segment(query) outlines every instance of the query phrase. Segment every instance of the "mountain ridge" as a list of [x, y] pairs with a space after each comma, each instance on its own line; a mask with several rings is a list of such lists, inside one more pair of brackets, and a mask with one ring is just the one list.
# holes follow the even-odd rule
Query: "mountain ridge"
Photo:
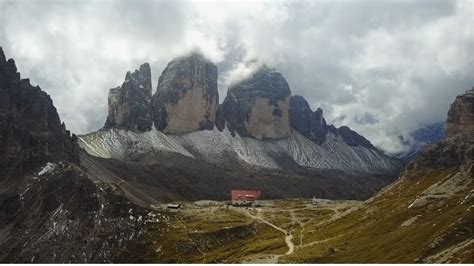
[[[241, 161], [257, 167], [278, 169], [282, 168], [276, 161], [275, 156], [287, 158], [293, 164], [316, 169], [339, 170], [353, 174], [396, 174], [402, 167], [400, 162], [387, 156], [371, 144], [367, 139], [345, 126], [338, 128], [326, 123], [321, 109], [312, 111], [303, 96], [292, 95], [288, 84], [283, 76], [274, 69], [264, 65], [246, 79], [236, 83], [230, 88], [222, 104], [218, 105], [217, 76], [216, 66], [201, 54], [192, 54], [171, 60], [160, 76], [156, 92], [153, 96], [153, 104], [147, 107], [155, 123], [150, 129], [135, 131], [143, 135], [131, 134], [128, 141], [123, 138], [126, 134], [121, 134], [123, 143], [129, 143], [118, 148], [117, 143], [113, 144], [113, 140], [100, 139], [100, 143], [94, 143], [93, 132], [80, 136], [80, 145], [92, 155], [107, 158], [124, 159], [124, 154], [133, 154], [133, 156], [144, 156], [154, 152], [160, 152], [159, 144], [163, 146], [161, 150], [176, 152], [187, 156], [191, 153], [184, 146], [176, 149], [180, 144], [174, 144], [170, 147], [165, 147], [171, 139], [187, 138], [188, 134], [202, 135], [194, 138], [197, 142], [208, 140], [208, 145], [217, 140], [214, 154], [212, 148], [199, 155], [211, 162], [224, 151]], [[250, 158], [247, 152], [255, 149], [249, 145], [265, 146], [264, 142], [281, 139], [279, 145], [284, 147], [275, 147], [273, 152], [260, 154], [260, 158]], [[117, 132], [113, 128], [124, 130], [131, 128], [115, 126], [102, 129], [110, 133], [97, 133], [112, 138]], [[202, 145], [188, 141], [185, 145], [193, 150]], [[295, 148], [312, 147], [303, 153], [295, 152]], [[231, 142], [238, 146], [231, 148], [221, 148]], [[304, 139], [310, 140], [307, 145], [296, 144]], [[113, 112], [113, 107], [109, 98], [109, 113]], [[353, 155], [359, 163], [348, 163], [353, 160]], [[346, 163], [354, 168], [341, 167]], [[122, 154], [116, 153], [117, 149], [122, 149]], [[155, 140], [155, 144], [150, 142], [150, 137]], [[130, 117], [136, 116], [130, 111]], [[159, 135], [154, 131], [164, 132]], [[107, 146], [111, 151], [104, 151]], [[135, 147], [143, 147], [142, 151]], [[186, 95], [195, 95], [190, 98]], [[139, 102], [145, 100], [135, 99]]]

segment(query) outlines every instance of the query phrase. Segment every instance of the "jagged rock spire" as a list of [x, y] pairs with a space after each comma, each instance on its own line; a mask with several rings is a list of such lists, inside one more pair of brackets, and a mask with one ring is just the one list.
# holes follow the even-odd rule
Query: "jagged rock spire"
[[152, 127], [151, 104], [151, 71], [149, 63], [143, 63], [137, 71], [136, 69], [133, 73], [129, 71], [126, 73], [125, 82], [120, 86], [109, 90], [108, 105], [109, 113], [104, 128], [110, 128], [114, 127], [131, 130], [138, 132], [149, 131]]
[[308, 103], [302, 96], [298, 95], [293, 95], [290, 100], [290, 123], [291, 127], [295, 129], [300, 133], [316, 143], [321, 144], [325, 141], [329, 128], [323, 116], [323, 111], [319, 108], [313, 112], [310, 107]]

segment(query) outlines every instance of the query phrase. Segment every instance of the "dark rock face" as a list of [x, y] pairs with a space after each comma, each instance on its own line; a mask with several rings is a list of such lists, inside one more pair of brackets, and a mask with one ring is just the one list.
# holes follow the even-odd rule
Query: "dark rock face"
[[2, 49], [0, 47], [0, 176], [13, 176], [28, 172], [41, 166], [48, 162], [63, 160], [78, 161], [77, 148], [74, 134], [71, 138], [70, 132], [65, 129], [65, 125], [61, 121], [49, 95], [37, 87], [30, 85], [29, 79], [20, 79], [20, 75], [17, 70], [13, 59], [6, 60]]
[[205, 58], [200, 54], [194, 53], [188, 56], [177, 58], [171, 61], [167, 66], [160, 77], [158, 83], [157, 91], [153, 97], [153, 117], [156, 128], [166, 133], [176, 134], [180, 134], [209, 129], [214, 127], [218, 105], [217, 74], [217, 68], [215, 64]]
[[319, 108], [313, 112], [308, 103], [302, 96], [296, 95], [291, 97], [290, 104], [290, 126], [300, 133], [314, 142], [320, 145], [325, 142], [328, 133], [330, 132], [341, 137], [345, 143], [351, 146], [362, 146], [371, 149], [375, 149], [375, 147], [365, 138], [345, 125], [339, 128], [327, 124], [323, 116], [323, 111]]
[[339, 134], [343, 139], [345, 143], [351, 146], [362, 146], [371, 149], [375, 149], [375, 147], [366, 139], [362, 136], [357, 133], [346, 126], [341, 126], [337, 131]]
[[291, 127], [295, 129], [303, 135], [316, 143], [321, 144], [325, 141], [329, 128], [323, 116], [323, 111], [319, 108], [313, 112], [310, 107], [306, 100], [302, 96], [296, 95], [291, 97], [290, 102], [290, 123]]
[[142, 132], [151, 130], [152, 125], [151, 104], [151, 72], [149, 63], [145, 63], [140, 66], [139, 70], [135, 70], [133, 73], [127, 72], [124, 83], [119, 87], [114, 88], [109, 90], [108, 105], [109, 113], [104, 128], [118, 128], [130, 130], [137, 132]]
[[289, 116], [288, 112], [291, 92], [287, 82], [281, 74], [270, 68], [263, 66], [249, 78], [240, 82], [229, 89], [226, 97], [222, 105], [223, 112], [230, 132], [236, 132], [242, 136], [254, 137], [259, 139], [264, 138], [278, 138], [287, 137], [290, 133]]
[[[157, 215], [132, 203], [114, 187], [103, 182], [99, 184], [91, 180], [92, 177], [79, 166], [79, 150], [74, 134], [72, 138], [61, 122], [50, 97], [38, 87], [31, 86], [28, 79], [21, 79], [13, 60], [6, 60], [0, 47], [0, 229], [0, 263], [10, 263], [14, 262], [31, 263], [37, 262], [48, 263], [108, 262], [121, 261], [121, 257], [127, 247], [148, 223], [154, 223], [153, 218]], [[47, 166], [38, 171], [47, 162]]]
[[84, 263], [91, 262], [100, 263], [121, 262], [120, 256], [135, 239], [152, 219], [149, 215], [149, 211], [133, 204], [104, 182], [100, 184], [94, 183], [82, 169], [71, 163], [59, 163], [54, 171], [40, 176], [23, 176], [15, 178], [14, 182], [0, 180], [0, 185], [3, 189], [0, 193], [0, 227], [2, 231], [0, 238], [0, 263]]
[[474, 140], [474, 87], [462, 95], [458, 96], [454, 102], [451, 106], [449, 111], [446, 123], [446, 129], [448, 137], [452, 137], [456, 135], [461, 135], [471, 140]]

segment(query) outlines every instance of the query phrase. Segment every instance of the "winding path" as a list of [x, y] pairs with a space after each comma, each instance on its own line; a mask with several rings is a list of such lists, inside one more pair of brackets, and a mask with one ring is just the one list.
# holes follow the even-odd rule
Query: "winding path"
[[281, 232], [285, 235], [285, 242], [288, 247], [288, 251], [284, 254], [279, 255], [271, 256], [267, 259], [270, 261], [274, 261], [278, 262], [278, 260], [281, 256], [288, 255], [292, 254], [295, 250], [295, 246], [292, 240], [293, 240], [293, 235], [288, 231], [264, 219], [261, 214], [261, 210], [257, 208], [257, 215], [254, 215], [250, 213], [247, 209], [233, 208], [237, 211], [248, 217], [249, 217], [255, 220], [258, 220], [277, 230]]

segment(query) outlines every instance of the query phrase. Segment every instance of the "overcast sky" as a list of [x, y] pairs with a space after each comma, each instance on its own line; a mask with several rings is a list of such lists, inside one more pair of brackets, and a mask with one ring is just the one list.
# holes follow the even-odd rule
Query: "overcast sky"
[[474, 1], [345, 1], [223, 2], [131, 1], [0, 1], [0, 44], [8, 57], [13, 57], [23, 77], [29, 77], [33, 85], [38, 85], [52, 96], [54, 103], [67, 127], [78, 134], [94, 131], [103, 126], [107, 113], [107, 99], [108, 89], [122, 84], [126, 71], [137, 69], [142, 62], [151, 63], [154, 89], [161, 72], [171, 59], [197, 48], [218, 65], [220, 99], [224, 99], [229, 84], [243, 78], [261, 64], [273, 66], [286, 77], [293, 93], [303, 95], [314, 109], [322, 107], [327, 121], [338, 126], [347, 125], [368, 138], [372, 143], [388, 152], [396, 152], [403, 149], [397, 137], [421, 126], [444, 120], [450, 104], [456, 96], [474, 85]]

